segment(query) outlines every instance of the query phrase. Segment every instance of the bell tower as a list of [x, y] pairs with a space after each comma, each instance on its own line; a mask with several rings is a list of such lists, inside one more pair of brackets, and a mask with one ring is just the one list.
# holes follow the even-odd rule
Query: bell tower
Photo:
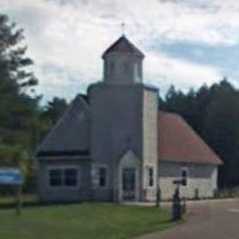
[[[91, 126], [90, 147], [93, 169], [99, 165], [105, 165], [108, 177], [108, 183], [107, 188], [102, 189], [97, 187], [94, 189], [95, 197], [100, 197], [100, 199], [117, 201], [128, 200], [128, 195], [131, 195], [130, 200], [140, 201], [149, 200], [154, 201], [156, 196], [158, 161], [158, 145], [157, 141], [158, 129], [158, 93], [156, 88], [150, 87], [143, 84], [143, 64], [144, 54], [123, 35], [105, 51], [102, 56], [104, 63], [103, 82], [99, 82], [91, 85], [88, 89], [88, 93], [91, 110]], [[122, 186], [128, 182], [130, 180], [130, 185]], [[131, 188], [129, 193], [127, 188]], [[93, 177], [93, 186], [94, 184], [94, 175]], [[97, 180], [96, 174], [95, 180]]]
[[142, 63], [143, 65], [144, 54], [138, 49], [123, 35], [104, 52], [102, 57], [104, 62], [104, 66], [103, 77], [104, 82], [108, 84], [129, 84], [142, 83], [143, 79], [143, 68]]

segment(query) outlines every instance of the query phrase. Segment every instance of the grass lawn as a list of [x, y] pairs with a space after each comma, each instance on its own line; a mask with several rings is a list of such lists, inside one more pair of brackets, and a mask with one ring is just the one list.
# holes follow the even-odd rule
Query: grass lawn
[[0, 209], [0, 239], [118, 239], [129, 238], [149, 232], [166, 229], [173, 225], [170, 221], [170, 215], [169, 211], [152, 207], [124, 206], [111, 204], [91, 203], [81, 203], [83, 204], [60, 205], [40, 206], [28, 207], [24, 208], [21, 216], [16, 216], [14, 209]]

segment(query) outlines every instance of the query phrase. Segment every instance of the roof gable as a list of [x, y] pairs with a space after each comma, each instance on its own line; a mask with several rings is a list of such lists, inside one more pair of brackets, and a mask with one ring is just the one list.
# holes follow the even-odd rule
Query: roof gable
[[123, 155], [121, 158], [121, 160], [128, 159], [128, 158], [138, 160], [138, 158], [134, 152], [135, 151], [129, 150], [127, 150]]
[[132, 54], [142, 58], [144, 57], [144, 54], [132, 43], [123, 35], [107, 49], [106, 50], [103, 54], [102, 57], [104, 58], [111, 53], [115, 52], [126, 53]]
[[222, 163], [218, 155], [215, 154], [212, 150], [200, 137], [186, 122], [182, 117], [176, 114], [159, 111], [159, 130], [158, 128], [159, 135], [159, 159], [163, 161], [168, 161], [190, 163], [209, 164], [213, 164], [217, 165]]
[[48, 134], [42, 143], [39, 147], [37, 151], [37, 155], [42, 155], [46, 156], [49, 151], [49, 155], [55, 154], [57, 152], [61, 152], [62, 156], [66, 152], [89, 152], [89, 112], [88, 105], [82, 96], [78, 95], [73, 101], [69, 107], [57, 123]]

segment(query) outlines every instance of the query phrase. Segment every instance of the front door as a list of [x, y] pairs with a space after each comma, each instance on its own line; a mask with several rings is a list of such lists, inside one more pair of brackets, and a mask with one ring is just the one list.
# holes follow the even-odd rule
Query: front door
[[136, 177], [135, 168], [123, 168], [122, 174], [122, 180], [123, 196], [123, 200], [129, 201], [134, 200], [135, 200], [135, 191]]

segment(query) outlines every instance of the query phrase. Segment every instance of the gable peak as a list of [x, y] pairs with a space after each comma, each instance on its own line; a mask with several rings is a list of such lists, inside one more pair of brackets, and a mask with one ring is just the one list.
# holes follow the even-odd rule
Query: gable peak
[[131, 42], [129, 41], [127, 37], [123, 34], [120, 38], [113, 43], [110, 47], [106, 49], [102, 56], [103, 59], [108, 55], [112, 53], [116, 53], [116, 52], [120, 53], [124, 53], [131, 54], [137, 56], [141, 58], [144, 58], [144, 54]]

